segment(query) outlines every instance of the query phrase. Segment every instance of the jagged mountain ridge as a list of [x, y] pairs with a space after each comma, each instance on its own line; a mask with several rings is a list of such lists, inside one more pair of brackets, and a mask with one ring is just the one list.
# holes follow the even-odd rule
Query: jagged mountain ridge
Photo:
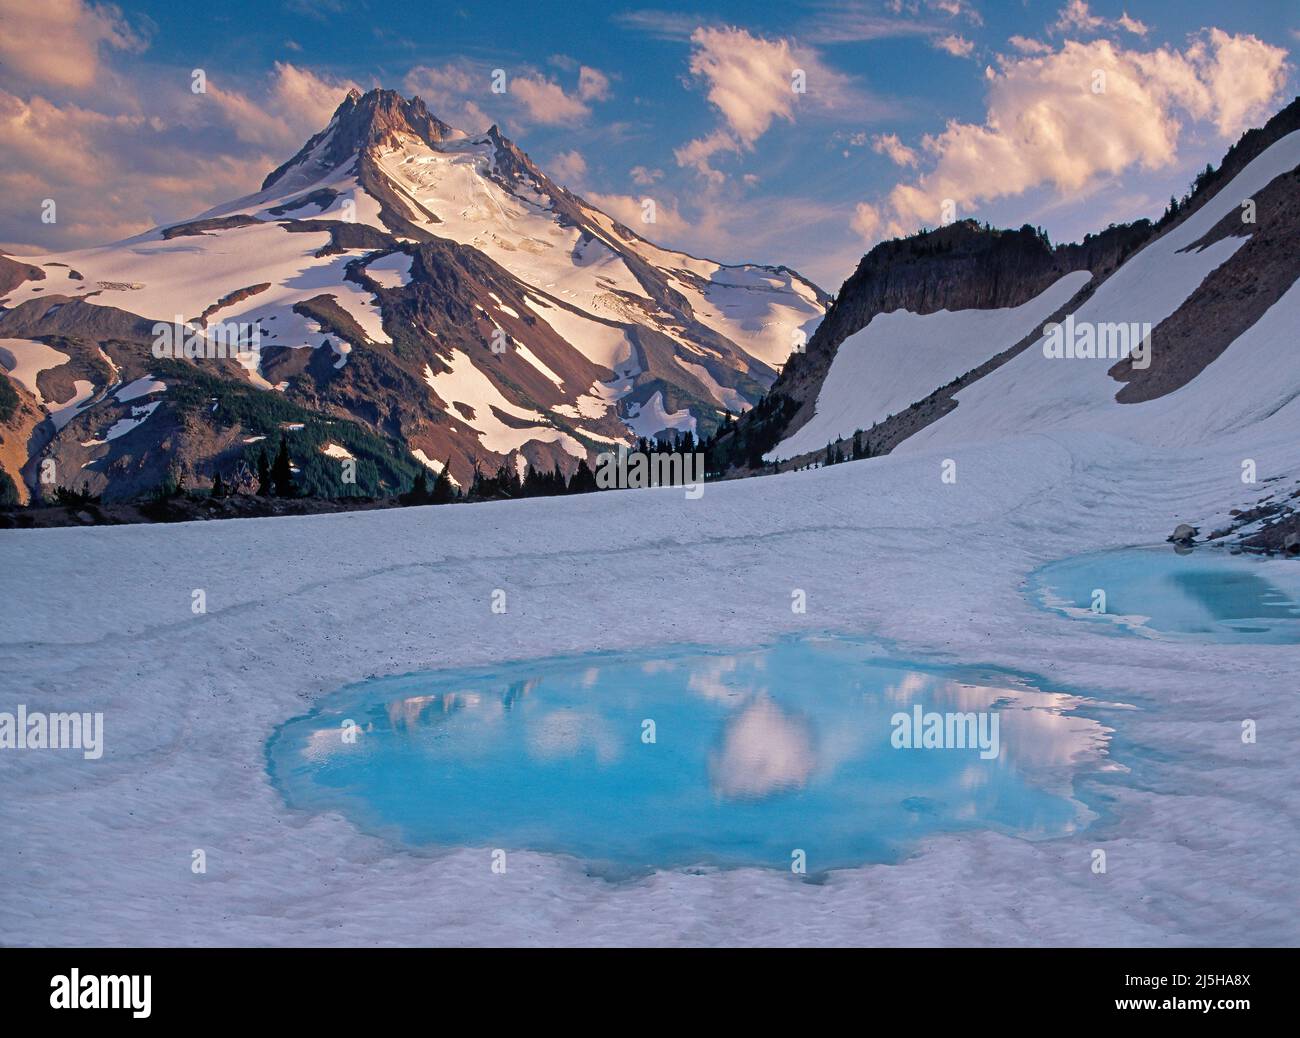
[[[811, 334], [825, 309], [826, 295], [787, 267], [727, 266], [659, 248], [554, 182], [495, 127], [473, 136], [437, 120], [418, 99], [378, 90], [347, 95], [328, 125], [251, 195], [114, 245], [56, 256], [0, 258], [0, 340], [18, 404], [5, 421], [3, 464], [16, 483], [40, 490], [39, 463], [52, 458], [62, 482], [121, 497], [143, 492], [177, 469], [192, 486], [206, 484], [218, 470], [242, 467], [283, 428], [294, 431], [307, 482], [338, 492], [329, 479], [346, 453], [357, 457], [367, 491], [398, 489], [423, 465], [438, 469], [449, 459], [454, 479], [467, 484], [475, 465], [573, 469], [578, 459], [621, 442], [674, 429], [709, 433], [725, 411], [742, 411], [765, 392], [799, 333]], [[157, 361], [149, 352], [152, 324], [178, 316], [199, 328], [239, 321], [260, 328], [262, 348], [254, 365], [212, 358]], [[147, 377], [168, 387], [122, 400], [121, 388]], [[207, 407], [191, 406], [201, 384]]]

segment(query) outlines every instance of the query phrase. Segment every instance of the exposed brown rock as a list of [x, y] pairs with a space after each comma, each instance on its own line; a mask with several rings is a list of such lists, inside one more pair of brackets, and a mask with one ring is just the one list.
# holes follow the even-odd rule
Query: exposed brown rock
[[244, 287], [221, 297], [217, 302], [208, 306], [197, 319], [197, 323], [202, 327], [206, 327], [208, 318], [222, 309], [244, 300], [267, 290], [272, 286], [269, 282]]
[[161, 233], [164, 239], [173, 239], [177, 237], [205, 235], [211, 232], [256, 224], [262, 222], [256, 217], [244, 213], [229, 216], [209, 218], [170, 226], [163, 229]]
[[1127, 357], [1109, 371], [1119, 381], [1127, 383], [1115, 396], [1120, 403], [1136, 403], [1159, 398], [1189, 383], [1257, 321], [1300, 277], [1300, 259], [1296, 251], [1300, 236], [1300, 167], [1274, 179], [1255, 199], [1257, 223], [1243, 224], [1239, 208], [1231, 211], [1191, 248], [1202, 249], [1224, 237], [1249, 235], [1249, 240], [1208, 276], [1175, 312], [1154, 328], [1151, 335], [1151, 364], [1145, 369], [1134, 368]]
[[25, 282], [31, 280], [44, 280], [46, 276], [45, 272], [38, 266], [13, 259], [6, 255], [0, 253], [0, 297], [4, 296]]

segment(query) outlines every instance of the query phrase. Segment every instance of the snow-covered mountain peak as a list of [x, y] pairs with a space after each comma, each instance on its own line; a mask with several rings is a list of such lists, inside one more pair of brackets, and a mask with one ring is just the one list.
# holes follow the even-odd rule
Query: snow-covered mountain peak
[[403, 135], [412, 136], [432, 145], [457, 134], [456, 130], [430, 113], [419, 96], [407, 100], [394, 90], [375, 89], [363, 94], [353, 88], [339, 105], [326, 128], [311, 137], [297, 154], [267, 176], [262, 185], [264, 191], [297, 173], [309, 177], [338, 168], [376, 146], [393, 143]]
[[[373, 89], [346, 95], [328, 122], [251, 194], [118, 243], [19, 263], [0, 259], [0, 337], [30, 341], [33, 362], [50, 360], [39, 348], [59, 337], [59, 377], [38, 371], [29, 417], [39, 424], [47, 418], [37, 397], [61, 406], [77, 403], [20, 463], [22, 481], [33, 486], [37, 455], [55, 453], [97, 492], [136, 494], [179, 467], [193, 486], [247, 461], [268, 431], [248, 417], [222, 425], [220, 398], [200, 414], [181, 385], [213, 376], [288, 402], [328, 423], [353, 422], [376, 442], [333, 437], [359, 457], [387, 442], [371, 491], [410, 481], [412, 466], [450, 463], [457, 482], [501, 466], [569, 470], [609, 446], [673, 430], [704, 435], [760, 398], [794, 347], [818, 326], [829, 298], [787, 266], [727, 265], [660, 247], [557, 183], [495, 125], [473, 135], [442, 122], [419, 98]], [[192, 330], [230, 323], [261, 330], [260, 348], [251, 362], [180, 357], [161, 365], [150, 357], [151, 326], [179, 318]], [[111, 391], [117, 380], [158, 376], [171, 394], [127, 428]]]

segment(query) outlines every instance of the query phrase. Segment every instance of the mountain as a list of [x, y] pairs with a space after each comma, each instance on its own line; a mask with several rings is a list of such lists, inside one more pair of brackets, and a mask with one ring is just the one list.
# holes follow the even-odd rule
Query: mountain
[[[259, 192], [115, 244], [59, 255], [0, 259], [0, 404], [0, 463], [10, 495], [47, 494], [60, 484], [120, 498], [144, 494], [171, 478], [204, 487], [220, 472], [227, 484], [251, 486], [259, 451], [288, 435], [300, 484], [320, 494], [346, 493], [340, 460], [356, 459], [356, 492], [373, 494], [406, 488], [423, 464], [467, 485], [476, 466], [489, 473], [502, 465], [571, 471], [580, 459], [641, 436], [688, 430], [704, 436], [763, 396], [799, 336], [813, 333], [829, 300], [821, 290], [786, 266], [726, 265], [662, 249], [554, 182], [495, 127], [473, 136], [439, 121], [418, 98], [377, 90], [349, 93], [325, 128], [265, 179]], [[172, 336], [202, 355], [155, 356], [161, 322], [177, 326]], [[216, 347], [236, 332], [256, 337], [260, 348], [239, 357]]]
[[[1135, 436], [1156, 435], [1155, 414], [1191, 441], [1228, 431], [1283, 407], [1300, 385], [1268, 365], [1285, 365], [1273, 332], [1300, 326], [1296, 284], [1300, 271], [1300, 105], [1298, 98], [1259, 129], [1249, 131], [1159, 220], [1110, 227], [1075, 244], [1053, 246], [1035, 227], [1000, 231], [965, 220], [874, 246], [847, 280], [804, 352], [791, 358], [766, 399], [722, 439], [721, 451], [739, 471], [820, 463], [831, 442], [848, 456], [857, 430], [863, 453], [948, 447], [1035, 431], [1055, 432], [1085, 422], [1135, 430]], [[1050, 357], [1044, 343], [1046, 325], [1067, 321], [1109, 336], [1120, 325], [1150, 327], [1150, 365], [1117, 357]]]

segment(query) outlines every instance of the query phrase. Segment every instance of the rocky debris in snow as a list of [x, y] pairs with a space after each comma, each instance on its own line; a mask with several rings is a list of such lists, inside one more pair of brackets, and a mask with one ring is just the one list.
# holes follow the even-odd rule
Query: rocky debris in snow
[[205, 235], [211, 232], [258, 224], [262, 222], [256, 217], [246, 214], [235, 214], [228, 216], [202, 219], [174, 225], [162, 229], [162, 237], [167, 240], [183, 236]]
[[223, 308], [230, 306], [252, 296], [265, 291], [271, 288], [271, 283], [264, 282], [239, 289], [223, 296], [204, 310], [197, 319], [197, 324], [201, 327], [206, 327], [208, 318]]
[[318, 212], [322, 212], [329, 208], [340, 193], [330, 188], [321, 188], [268, 210], [269, 214], [276, 216], [282, 216], [310, 205], [316, 205]]

